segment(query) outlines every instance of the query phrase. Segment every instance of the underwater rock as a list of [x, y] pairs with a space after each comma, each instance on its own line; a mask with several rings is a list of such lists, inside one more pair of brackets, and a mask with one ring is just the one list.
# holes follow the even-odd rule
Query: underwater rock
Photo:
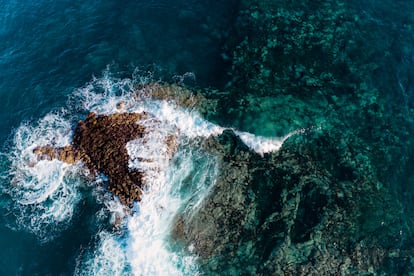
[[[33, 152], [38, 155], [38, 159], [57, 159], [70, 164], [82, 161], [92, 174], [102, 174], [109, 178], [108, 190], [118, 197], [123, 204], [130, 205], [141, 198], [141, 190], [145, 183], [146, 176], [143, 170], [132, 169], [128, 167], [130, 159], [126, 146], [128, 142], [138, 139], [145, 144], [161, 126], [161, 122], [151, 115], [145, 112], [139, 113], [128, 113], [123, 111], [128, 103], [120, 102], [115, 106], [118, 112], [110, 115], [102, 115], [90, 113], [85, 120], [80, 120], [76, 126], [71, 144], [67, 146], [58, 148], [51, 145], [47, 145], [35, 148]], [[136, 93], [132, 94], [136, 101], [143, 100], [150, 98], [172, 102], [181, 107], [195, 109], [201, 113], [214, 110], [216, 102], [205, 98], [200, 94], [175, 84], [157, 83], [147, 83], [134, 86]], [[172, 133], [165, 136], [163, 142], [166, 146], [166, 150], [161, 152], [170, 160], [177, 149], [176, 137], [173, 130]], [[152, 160], [142, 160], [148, 163]]]
[[[209, 275], [232, 274], [267, 275], [312, 275], [316, 270], [322, 275], [340, 274], [362, 274], [371, 271], [389, 271], [391, 265], [399, 264], [402, 272], [412, 269], [410, 257], [414, 250], [408, 246], [401, 245], [410, 240], [409, 227], [398, 223], [401, 218], [399, 204], [385, 188], [379, 188], [377, 179], [369, 173], [364, 173], [369, 163], [364, 167], [355, 158], [336, 150], [338, 138], [317, 132], [290, 138], [279, 151], [260, 156], [248, 149], [233, 131], [227, 130], [221, 136], [208, 138], [204, 144], [205, 149], [220, 157], [220, 172], [210, 193], [196, 213], [184, 212], [176, 218], [172, 236], [201, 257], [199, 261], [204, 272]], [[352, 160], [346, 164], [346, 157]]]
[[[413, 28], [414, 21], [407, 8], [412, 2], [406, 1], [396, 4], [389, 0], [362, 7], [358, 1], [269, 1], [243, 0], [232, 35], [224, 44], [223, 56], [231, 63], [227, 93], [220, 94], [218, 123], [235, 125], [238, 129], [269, 136], [280, 135], [292, 129], [307, 128], [312, 130], [287, 140], [279, 151], [260, 158], [249, 152], [247, 158], [233, 167], [229, 165], [234, 158], [216, 141], [212, 150], [223, 153], [220, 164], [223, 168], [216, 185], [198, 213], [177, 218], [177, 237], [199, 254], [207, 274], [312, 275], [350, 275], [395, 274], [408, 275], [413, 273], [413, 206], [412, 169], [414, 150], [412, 141], [414, 120], [413, 114], [412, 63], [401, 62], [401, 56], [413, 56], [413, 36], [409, 34]], [[231, 224], [228, 216], [237, 218]], [[240, 180], [233, 180], [233, 175], [238, 175]]]
[[144, 98], [148, 97], [160, 100], [165, 100], [169, 102], [173, 102], [179, 106], [185, 108], [193, 109], [204, 115], [209, 115], [209, 113], [214, 113], [217, 107], [217, 100], [209, 99], [205, 97], [200, 93], [195, 90], [190, 90], [184, 87], [175, 84], [153, 83], [142, 85], [138, 85], [134, 88], [141, 93], [135, 95], [140, 98]]
[[[70, 146], [59, 148], [55, 148], [49, 145], [40, 147], [34, 149], [34, 153], [38, 155], [40, 159], [58, 159], [64, 162], [71, 164], [81, 160], [92, 173], [103, 173], [109, 180], [108, 190], [118, 197], [123, 204], [130, 205], [141, 198], [141, 189], [145, 184], [143, 171], [128, 168], [129, 156], [125, 145], [130, 141], [141, 138], [146, 135], [146, 130], [144, 125], [140, 121], [148, 119], [156, 120], [150, 114], [144, 113], [117, 113], [110, 115], [98, 115], [94, 113], [90, 113], [85, 120], [79, 121], [75, 129], [72, 142]], [[169, 135], [165, 142], [170, 150], [170, 155], [175, 150], [175, 136]]]

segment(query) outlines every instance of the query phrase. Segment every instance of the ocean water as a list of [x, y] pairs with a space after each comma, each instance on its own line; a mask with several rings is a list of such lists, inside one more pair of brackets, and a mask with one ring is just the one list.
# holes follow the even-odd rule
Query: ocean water
[[[414, 267], [413, 144], [413, 119], [414, 7], [411, 2], [369, 1], [363, 4], [352, 1], [328, 1], [324, 4], [290, 3], [283, 1], [203, 1], [199, 0], [103, 1], [0, 1], [0, 96], [3, 104], [0, 114], [0, 209], [0, 275], [221, 275], [297, 273], [317, 269], [323, 275], [335, 273], [413, 273]], [[37, 160], [32, 150], [45, 144], [60, 147], [70, 144], [76, 122], [91, 112], [108, 115], [120, 112], [144, 112], [150, 112], [157, 119], [143, 122], [149, 134], [143, 139], [128, 142], [129, 168], [145, 171], [147, 185], [140, 200], [129, 213], [105, 188], [108, 179], [103, 174], [92, 178], [81, 164], [67, 164], [58, 160]], [[158, 100], [147, 97], [138, 88], [141, 84], [160, 80], [190, 87], [217, 102], [216, 110], [206, 112], [181, 106], [173, 100]], [[172, 159], [164, 142], [170, 134], [177, 137], [177, 150]]]

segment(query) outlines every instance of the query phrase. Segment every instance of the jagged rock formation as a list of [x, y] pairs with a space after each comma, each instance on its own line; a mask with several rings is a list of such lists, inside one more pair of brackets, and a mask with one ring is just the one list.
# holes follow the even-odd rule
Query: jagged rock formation
[[[94, 113], [90, 113], [85, 120], [79, 121], [74, 132], [73, 140], [70, 146], [59, 148], [55, 148], [49, 145], [35, 149], [34, 153], [39, 155], [39, 159], [50, 159], [55, 158], [68, 163], [72, 163], [82, 160], [88, 169], [93, 173], [101, 173], [109, 178], [109, 183], [108, 190], [120, 198], [121, 202], [127, 205], [131, 205], [135, 201], [140, 200], [141, 194], [141, 189], [145, 183], [143, 180], [143, 171], [128, 168], [129, 156], [125, 145], [130, 141], [135, 139], [142, 138], [145, 134], [145, 126], [139, 122], [152, 116], [146, 113], [117, 113], [110, 115], [97, 115]], [[172, 149], [174, 145], [174, 137], [171, 136], [166, 142]]]

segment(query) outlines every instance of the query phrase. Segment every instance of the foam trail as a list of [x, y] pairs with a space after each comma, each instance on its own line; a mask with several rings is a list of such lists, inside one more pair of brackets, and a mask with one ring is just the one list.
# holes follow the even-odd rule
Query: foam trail
[[173, 125], [177, 128], [186, 136], [190, 138], [201, 137], [207, 137], [213, 135], [218, 135], [222, 133], [224, 129], [221, 127], [205, 120], [195, 111], [187, 110], [174, 105], [171, 103], [164, 101], [153, 101], [153, 103], [148, 105], [148, 109], [158, 118]]
[[[139, 212], [128, 218], [128, 228], [130, 235], [128, 256], [130, 256], [132, 271], [137, 275], [193, 275], [197, 274], [196, 257], [183, 252], [178, 252], [170, 251], [168, 239], [172, 227], [173, 219], [179, 212], [180, 208], [187, 205], [196, 205], [209, 193], [207, 192], [214, 182], [210, 178], [214, 179], [216, 172], [215, 162], [214, 158], [206, 156], [195, 150], [190, 148], [186, 150], [181, 149], [172, 160], [173, 164], [168, 168], [162, 169], [157, 179], [151, 183], [149, 188], [145, 193], [142, 200], [139, 204]], [[203, 158], [203, 166], [196, 166], [193, 161], [198, 158]]]
[[[179, 212], [183, 205], [192, 205], [199, 206], [208, 189], [214, 183], [209, 178], [216, 174], [214, 158], [209, 157], [196, 149], [194, 145], [188, 144], [181, 147], [170, 162], [169, 148], [165, 142], [170, 134], [179, 135], [175, 124], [171, 124], [171, 121], [163, 120], [148, 120], [141, 123], [145, 126], [147, 133], [141, 138], [128, 143], [127, 148], [130, 159], [130, 168], [137, 169], [145, 172], [146, 189], [143, 194], [141, 202], [137, 203], [138, 212], [127, 218], [127, 227], [129, 234], [127, 250], [132, 270], [135, 275], [174, 275], [189, 274], [193, 275], [197, 273], [196, 258], [181, 252], [174, 252], [169, 250], [168, 237], [172, 228], [173, 219]], [[203, 158], [202, 166], [196, 166], [194, 163], [199, 158]], [[179, 136], [177, 144], [186, 143], [187, 139], [179, 140], [185, 137]], [[192, 129], [189, 133], [195, 133]]]

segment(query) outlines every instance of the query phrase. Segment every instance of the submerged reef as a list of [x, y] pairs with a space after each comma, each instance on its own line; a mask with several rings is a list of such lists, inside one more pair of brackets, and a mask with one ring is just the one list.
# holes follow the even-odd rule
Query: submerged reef
[[371, 273], [381, 271], [413, 271], [412, 256], [413, 252], [411, 231], [413, 224], [407, 222], [399, 202], [387, 188], [382, 185], [369, 168], [371, 162], [367, 159], [357, 162], [349, 150], [339, 151], [334, 138], [319, 131], [313, 131], [293, 136], [287, 140], [279, 151], [261, 156], [250, 150], [232, 130], [225, 130], [221, 136], [208, 138], [204, 144], [205, 149], [219, 156], [220, 172], [212, 190], [197, 213], [185, 210], [176, 219], [172, 235], [176, 241], [183, 244], [200, 256], [201, 267], [205, 273], [211, 275], [232, 274], [267, 275], [312, 275], [316, 271], [322, 275], [338, 274], [342, 275]]
[[230, 121], [238, 128], [254, 133], [268, 136], [281, 135], [298, 128], [321, 127], [329, 132], [333, 129], [343, 129], [343, 142], [352, 145], [358, 153], [365, 155], [374, 162], [373, 167], [383, 180], [396, 171], [402, 171], [414, 149], [411, 139], [413, 118], [413, 98], [412, 77], [414, 73], [411, 58], [414, 54], [413, 43], [414, 17], [407, 11], [412, 9], [412, 3], [406, 0], [398, 4], [391, 1], [369, 1], [364, 5], [357, 1], [337, 1], [331, 0], [317, 3], [310, 1], [266, 1], [244, 0], [231, 36], [224, 48], [223, 54], [231, 65], [226, 93], [220, 94], [219, 114], [227, 114], [216, 119], [223, 125]]
[[414, 22], [412, 1], [366, 1], [271, 1], [243, 0], [229, 37], [224, 46], [222, 56], [228, 63], [228, 82], [221, 92], [205, 92], [217, 100], [217, 116], [211, 115], [211, 119], [222, 125], [232, 125], [239, 129], [264, 136], [281, 136], [297, 128], [305, 131], [289, 138], [279, 151], [262, 157], [248, 150], [235, 134], [228, 132], [219, 137], [210, 139], [207, 148], [221, 156], [221, 171], [216, 184], [197, 214], [187, 214], [177, 217], [173, 236], [201, 256], [202, 267], [207, 274], [310, 275], [411, 274], [414, 270], [414, 198], [413, 179], [414, 143], [413, 68]]

